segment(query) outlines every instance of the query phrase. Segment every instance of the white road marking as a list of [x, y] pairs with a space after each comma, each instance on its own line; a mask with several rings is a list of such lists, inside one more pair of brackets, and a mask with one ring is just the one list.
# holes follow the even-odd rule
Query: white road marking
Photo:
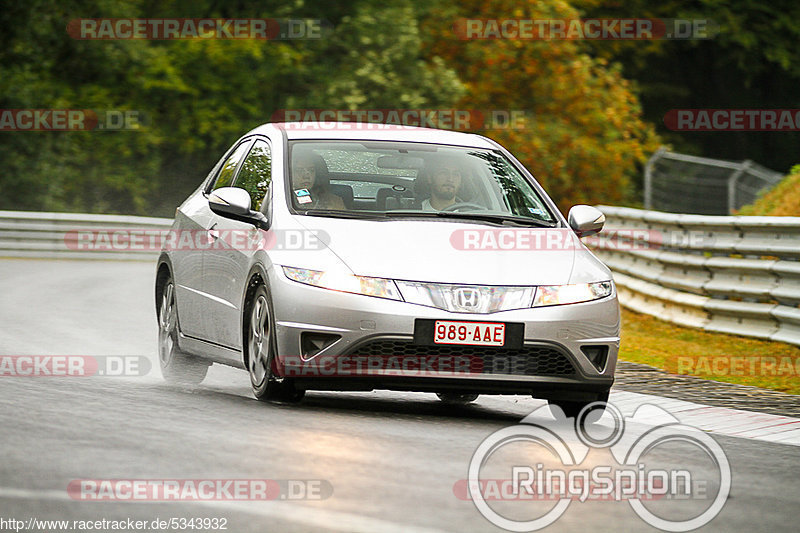
[[626, 416], [632, 414], [638, 406], [645, 404], [657, 405], [671, 413], [683, 423], [711, 433], [749, 439], [800, 446], [800, 419], [791, 417], [705, 405], [651, 395], [619, 391], [611, 393], [609, 402], [616, 406]]

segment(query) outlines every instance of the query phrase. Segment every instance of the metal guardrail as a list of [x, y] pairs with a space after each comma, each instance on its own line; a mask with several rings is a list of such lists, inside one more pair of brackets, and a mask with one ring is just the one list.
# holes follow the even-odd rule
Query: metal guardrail
[[[622, 305], [675, 323], [715, 331], [756, 337], [800, 345], [800, 217], [757, 217], [675, 214], [600, 205], [607, 218], [605, 231], [586, 240], [598, 257], [612, 269]], [[144, 245], [140, 251], [127, 240], [136, 235], [146, 238], [167, 233], [173, 220], [164, 218], [106, 215], [0, 211], [0, 257], [72, 258], [77, 259], [153, 260], [159, 251]], [[80, 232], [108, 235], [108, 241], [93, 240], [90, 247], [81, 246]], [[114, 231], [119, 229], [124, 241], [117, 247], [113, 239]]]
[[[0, 211], [0, 257], [68, 258], [73, 259], [154, 260], [159, 252], [146, 244], [145, 240], [166, 233], [172, 223], [172, 219], [146, 217], [64, 213]], [[89, 246], [81, 237], [92, 234], [92, 241]], [[140, 236], [141, 247], [137, 241], [130, 243], [131, 236], [135, 239]], [[115, 230], [120, 230], [119, 235], [115, 235]], [[99, 234], [103, 239], [97, 239]]]
[[800, 345], [800, 217], [711, 216], [667, 213], [609, 206], [599, 206], [607, 218], [606, 229], [588, 242], [598, 257], [612, 269], [622, 305], [636, 311], [648, 314], [676, 323], [712, 331], [743, 335]]

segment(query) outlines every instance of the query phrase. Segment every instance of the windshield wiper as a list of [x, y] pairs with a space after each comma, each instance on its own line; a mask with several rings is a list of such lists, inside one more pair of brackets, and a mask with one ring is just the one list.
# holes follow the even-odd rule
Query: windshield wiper
[[444, 218], [454, 218], [471, 219], [498, 223], [502, 224], [506, 222], [521, 225], [534, 226], [551, 228], [555, 226], [555, 222], [551, 222], [538, 219], [509, 215], [504, 215], [475, 212], [454, 212], [440, 211], [436, 212], [437, 216]]
[[314, 210], [298, 211], [298, 214], [308, 216], [334, 217], [337, 218], [366, 219], [383, 218], [383, 213], [371, 213], [367, 211], [347, 211], [327, 209], [312, 209]]
[[475, 220], [500, 224], [510, 224], [551, 228], [556, 226], [555, 222], [517, 216], [474, 212], [436, 211], [423, 211], [409, 210], [407, 211], [389, 211], [384, 214], [388, 217], [418, 217], [441, 218], [453, 218]]
[[558, 223], [519, 216], [471, 212], [426, 211], [416, 210], [396, 210], [384, 212], [356, 211], [347, 211], [324, 209], [315, 209], [299, 212], [298, 214], [309, 216], [331, 217], [357, 219], [408, 218], [453, 218], [486, 222], [503, 225], [511, 224], [515, 225], [554, 228]]

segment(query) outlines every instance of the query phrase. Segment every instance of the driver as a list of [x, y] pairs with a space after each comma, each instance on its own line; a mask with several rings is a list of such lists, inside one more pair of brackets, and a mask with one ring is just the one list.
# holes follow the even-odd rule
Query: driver
[[422, 202], [421, 209], [427, 211], [439, 211], [461, 202], [456, 196], [462, 182], [462, 176], [461, 171], [454, 161], [445, 159], [434, 162], [430, 166], [430, 176], [431, 196]]
[[328, 186], [327, 173], [327, 167], [323, 158], [319, 155], [309, 151], [294, 150], [293, 154], [292, 175], [292, 187], [296, 192], [303, 190], [307, 191], [305, 198], [310, 201], [303, 205], [299, 198], [295, 200], [302, 208], [344, 210], [345, 206], [341, 197], [331, 192]]

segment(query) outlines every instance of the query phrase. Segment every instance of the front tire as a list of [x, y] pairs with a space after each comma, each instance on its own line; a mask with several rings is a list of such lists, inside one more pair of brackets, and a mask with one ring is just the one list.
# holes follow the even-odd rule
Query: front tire
[[273, 401], [298, 402], [303, 398], [305, 391], [295, 388], [293, 380], [285, 378], [281, 380], [275, 377], [273, 370], [275, 366], [275, 356], [277, 352], [277, 344], [275, 336], [274, 319], [271, 301], [264, 285], [258, 283], [253, 290], [246, 311], [245, 334], [247, 355], [247, 366], [254, 396], [261, 401]]
[[162, 287], [161, 302], [158, 311], [159, 337], [159, 359], [162, 375], [166, 381], [184, 385], [198, 385], [203, 381], [207, 374], [210, 364], [206, 362], [181, 351], [178, 345], [178, 313], [175, 298], [173, 281], [169, 276]]
[[607, 391], [598, 395], [595, 399], [588, 401], [576, 401], [554, 400], [548, 401], [549, 406], [556, 405], [563, 411], [567, 418], [577, 418], [578, 416], [584, 408], [592, 404], [596, 404], [590, 411], [598, 416], [602, 415], [605, 410], [605, 405], [608, 401], [609, 396], [609, 392]]

